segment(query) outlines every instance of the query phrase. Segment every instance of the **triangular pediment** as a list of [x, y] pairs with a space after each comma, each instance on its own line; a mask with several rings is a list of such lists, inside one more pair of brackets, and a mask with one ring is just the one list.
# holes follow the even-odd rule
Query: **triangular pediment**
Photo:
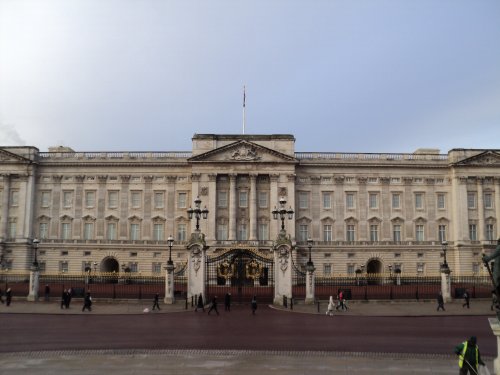
[[497, 151], [489, 150], [479, 154], [462, 160], [454, 164], [454, 166], [482, 166], [480, 167], [489, 166], [500, 166], [500, 153]]
[[246, 140], [241, 140], [193, 157], [187, 160], [190, 162], [215, 162], [246, 163], [250, 162], [265, 163], [295, 163], [298, 161], [293, 157]]
[[29, 162], [29, 159], [27, 159], [21, 156], [16, 154], [0, 148], [0, 163], [8, 163]]

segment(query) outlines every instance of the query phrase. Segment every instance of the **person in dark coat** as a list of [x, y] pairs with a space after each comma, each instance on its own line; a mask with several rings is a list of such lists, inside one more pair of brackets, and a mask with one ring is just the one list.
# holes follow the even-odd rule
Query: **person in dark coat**
[[205, 311], [203, 300], [202, 294], [200, 292], [200, 295], [198, 297], [195, 309], [195, 312], [197, 312], [198, 308], [202, 309], [204, 313]]
[[72, 288], [68, 288], [67, 293], [67, 297], [65, 303], [66, 310], [67, 309], [69, 309], [73, 294]]
[[152, 309], [153, 310], [155, 310], [155, 308], [158, 308], [156, 309], [161, 310], [159, 304], [159, 293], [156, 293], [154, 297], [154, 303]]
[[230, 311], [231, 303], [231, 294], [229, 291], [227, 294], [226, 292], [225, 299], [225, 311]]
[[478, 365], [486, 365], [481, 359], [480, 353], [477, 344], [476, 345], [477, 340], [475, 336], [472, 336], [471, 338], [459, 345], [455, 347], [454, 351], [459, 357], [459, 366], [460, 370], [459, 375], [465, 375], [470, 374], [474, 375], [478, 374]]
[[12, 298], [12, 293], [11, 288], [8, 288], [6, 291], [6, 306], [10, 306]]
[[84, 304], [82, 310], [83, 312], [86, 309], [88, 309], [88, 311], [92, 311], [91, 307], [92, 305], [92, 299], [90, 293], [91, 292], [87, 292], [87, 293], [84, 299]]
[[216, 310], [215, 311], [218, 316], [219, 314], [217, 307], [217, 296], [214, 296], [212, 299], [210, 309], [208, 311], [208, 316], [212, 310]]
[[470, 296], [467, 290], [466, 289], [463, 295], [464, 301], [464, 302], [462, 306], [463, 307], [471, 308], [470, 307]]
[[45, 285], [44, 294], [44, 299], [47, 303], [49, 301], [50, 297], [50, 288], [48, 284]]
[[251, 305], [252, 315], [255, 315], [256, 314], [257, 306], [257, 301], [256, 296], [253, 296], [253, 297], [251, 301]]
[[62, 294], [61, 297], [61, 303], [60, 308], [62, 309], [66, 307], [68, 303], [67, 301], [68, 297], [68, 294], [67, 289], [64, 289]]
[[444, 299], [442, 293], [443, 292], [439, 292], [437, 298], [438, 307], [437, 305], [437, 311], [439, 311], [439, 309], [443, 309], [441, 310], [445, 311], [444, 304]]

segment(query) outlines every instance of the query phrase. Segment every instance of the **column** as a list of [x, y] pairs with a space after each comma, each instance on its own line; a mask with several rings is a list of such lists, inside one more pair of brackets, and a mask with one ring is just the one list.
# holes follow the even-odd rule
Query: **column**
[[175, 266], [172, 264], [167, 264], [165, 268], [166, 272], [165, 283], [165, 292], [164, 303], [167, 304], [174, 304], [175, 302], [174, 289], [174, 272]]
[[[269, 174], [270, 182], [270, 211], [274, 210], [274, 208], [279, 208], [278, 184], [279, 178], [279, 174]], [[280, 220], [274, 220], [271, 213], [270, 220], [270, 228], [269, 239], [273, 239], [277, 238], [280, 228], [280, 224], [281, 226]]]
[[234, 241], [237, 239], [236, 234], [237, 210], [236, 182], [237, 176], [236, 174], [229, 174], [230, 186], [230, 198], [229, 221], [229, 240]]
[[484, 203], [484, 195], [483, 188], [484, 178], [480, 177], [476, 177], [477, 187], [477, 198], [478, 220], [478, 238], [481, 243], [481, 245], [486, 238], [485, 235], [485, 226]]
[[32, 267], [30, 274], [29, 293], [27, 297], [27, 300], [33, 302], [38, 301], [39, 281], [39, 268], [37, 267]]
[[283, 305], [283, 300], [285, 296], [289, 300], [292, 296], [292, 249], [290, 241], [286, 239], [282, 239], [283, 241], [274, 251], [275, 284], [274, 291], [274, 299], [273, 303], [277, 305]]
[[2, 210], [0, 226], [0, 235], [4, 240], [8, 238], [8, 222], [9, 210], [10, 188], [10, 174], [3, 174], [3, 185], [2, 206]]
[[[463, 242], [464, 240], [468, 240], [468, 220], [467, 197], [467, 177], [459, 177], [461, 176], [453, 178], [452, 183], [452, 201], [451, 205], [454, 225], [454, 230], [453, 237], [455, 244]], [[460, 260], [455, 258], [455, 262]], [[459, 254], [458, 250], [455, 254]]]
[[[295, 205], [295, 178], [296, 178], [295, 174], [287, 174], [287, 208], [291, 207], [295, 212], [297, 212]], [[295, 238], [295, 233], [296, 213], [292, 220], [286, 219], [288, 220], [284, 221], [288, 223], [286, 228], [288, 233], [292, 239]]]
[[[188, 245], [189, 254], [188, 259], [188, 288], [187, 297], [188, 299], [196, 295], [202, 294], [203, 300], [206, 301], [205, 287], [206, 273], [206, 247], [200, 243], [196, 243], [192, 245]], [[208, 280], [209, 284], [212, 280]]]
[[108, 176], [106, 175], [100, 175], [96, 177], [98, 181], [97, 200], [97, 214], [96, 227], [97, 225], [96, 232], [97, 238], [105, 238], [105, 223], [104, 219], [105, 213], [106, 189], [106, 183]]
[[496, 232], [497, 238], [500, 238], [500, 178], [495, 178], [494, 181], [494, 187], [495, 193], [494, 191], [495, 201], [495, 207], [496, 227], [497, 225]]
[[[143, 228], [143, 233], [147, 235], [152, 240], [152, 224], [151, 217], [152, 219], [153, 195], [153, 184], [154, 176], [147, 175], [143, 177], [145, 183], [144, 190], [144, 194], [143, 205], [141, 205], [143, 208], [143, 220], [144, 224]], [[169, 236], [167, 234], [165, 237]]]
[[250, 174], [250, 199], [249, 203], [250, 223], [250, 236], [248, 240], [253, 241], [257, 240], [257, 191], [256, 184], [257, 174]]
[[314, 268], [312, 268], [307, 270], [306, 277], [306, 291], [305, 304], [314, 304], [315, 300], [315, 285], [314, 272]]
[[446, 268], [441, 268], [441, 290], [443, 298], [445, 302], [449, 302], [452, 300], [451, 295], [451, 285], [450, 270]]
[[217, 174], [209, 174], [208, 177], [209, 180], [208, 185], [208, 202], [207, 207], [209, 210], [207, 224], [208, 222], [207, 241], [213, 241], [217, 239]]
[[61, 200], [61, 183], [63, 176], [61, 175], [52, 175], [53, 185], [53, 189], [51, 211], [50, 237], [55, 238], [59, 238], [60, 221], [59, 218], [61, 214], [60, 210]]
[[77, 175], [79, 176], [75, 176], [76, 183], [74, 205], [75, 218], [74, 221], [74, 237], [83, 238], [82, 228], [83, 206], [84, 196], [83, 198], [84, 193], [83, 184], [86, 177], [82, 175]]
[[165, 231], [166, 229], [166, 235], [175, 235], [175, 230], [174, 226], [175, 214], [176, 209], [175, 206], [175, 183], [177, 179], [177, 176], [166, 176], [167, 183], [166, 198], [166, 217], [167, 221]]
[[497, 342], [497, 356], [494, 360], [493, 362], [494, 366], [494, 373], [496, 374], [500, 374], [500, 322], [498, 317], [494, 317], [496, 318], [488, 318], [490, 325], [494, 335], [496, 336]]
[[129, 175], [120, 175], [121, 181], [120, 202], [120, 210], [119, 217], [120, 215], [119, 232], [119, 239], [125, 238], [129, 239], [128, 230], [128, 217], [129, 209], [128, 211], [129, 191], [129, 184], [131, 176]]

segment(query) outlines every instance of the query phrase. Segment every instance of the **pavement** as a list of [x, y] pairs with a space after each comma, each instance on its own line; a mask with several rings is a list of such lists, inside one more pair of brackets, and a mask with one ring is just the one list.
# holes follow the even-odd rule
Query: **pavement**
[[[222, 375], [268, 373], [275, 375], [326, 374], [456, 374], [458, 370], [457, 359], [452, 355], [438, 355], [430, 353], [426, 355], [387, 353], [315, 352], [246, 351], [210, 350], [91, 350], [49, 352], [41, 350], [27, 353], [8, 353], [0, 355], [0, 375], [30, 374], [35, 375], [62, 373], [70, 375], [91, 374], [121, 375], [136, 374], [185, 374], [189, 375], [212, 374]], [[172, 305], [160, 304], [161, 311], [150, 311], [153, 301], [123, 300], [106, 300], [94, 299], [92, 312], [81, 312], [83, 302], [76, 298], [69, 309], [61, 309], [58, 300], [33, 302], [28, 302], [23, 299], [14, 299], [10, 306], [0, 305], [0, 323], [2, 314], [146, 314], [191, 313], [195, 309], [181, 300]], [[462, 301], [458, 300], [445, 304], [446, 311], [436, 311], [436, 301], [349, 301], [348, 311], [337, 311], [334, 315], [373, 316], [422, 316], [471, 315], [492, 317], [496, 315], [490, 310], [490, 300], [471, 300], [470, 309], [462, 307]], [[328, 301], [321, 301], [319, 305], [293, 304], [293, 311], [289, 306], [286, 310], [292, 313], [303, 314], [325, 314]], [[493, 374], [492, 358], [485, 358], [489, 371]], [[282, 306], [271, 306], [272, 308], [285, 310]]]

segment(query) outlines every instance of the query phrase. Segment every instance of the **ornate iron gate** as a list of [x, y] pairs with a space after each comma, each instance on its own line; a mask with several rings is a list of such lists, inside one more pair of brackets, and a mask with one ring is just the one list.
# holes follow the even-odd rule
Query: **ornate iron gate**
[[272, 302], [274, 297], [274, 261], [272, 256], [267, 256], [248, 249], [232, 249], [222, 254], [206, 257], [206, 286], [207, 300], [210, 300], [213, 296], [217, 296], [219, 301], [223, 301], [224, 297], [227, 293], [231, 293], [232, 301], [238, 303], [250, 302], [253, 296], [256, 296], [259, 302]]
[[295, 263], [295, 262], [292, 256], [292, 297], [301, 299], [305, 298], [306, 294], [306, 272], [299, 269]]

